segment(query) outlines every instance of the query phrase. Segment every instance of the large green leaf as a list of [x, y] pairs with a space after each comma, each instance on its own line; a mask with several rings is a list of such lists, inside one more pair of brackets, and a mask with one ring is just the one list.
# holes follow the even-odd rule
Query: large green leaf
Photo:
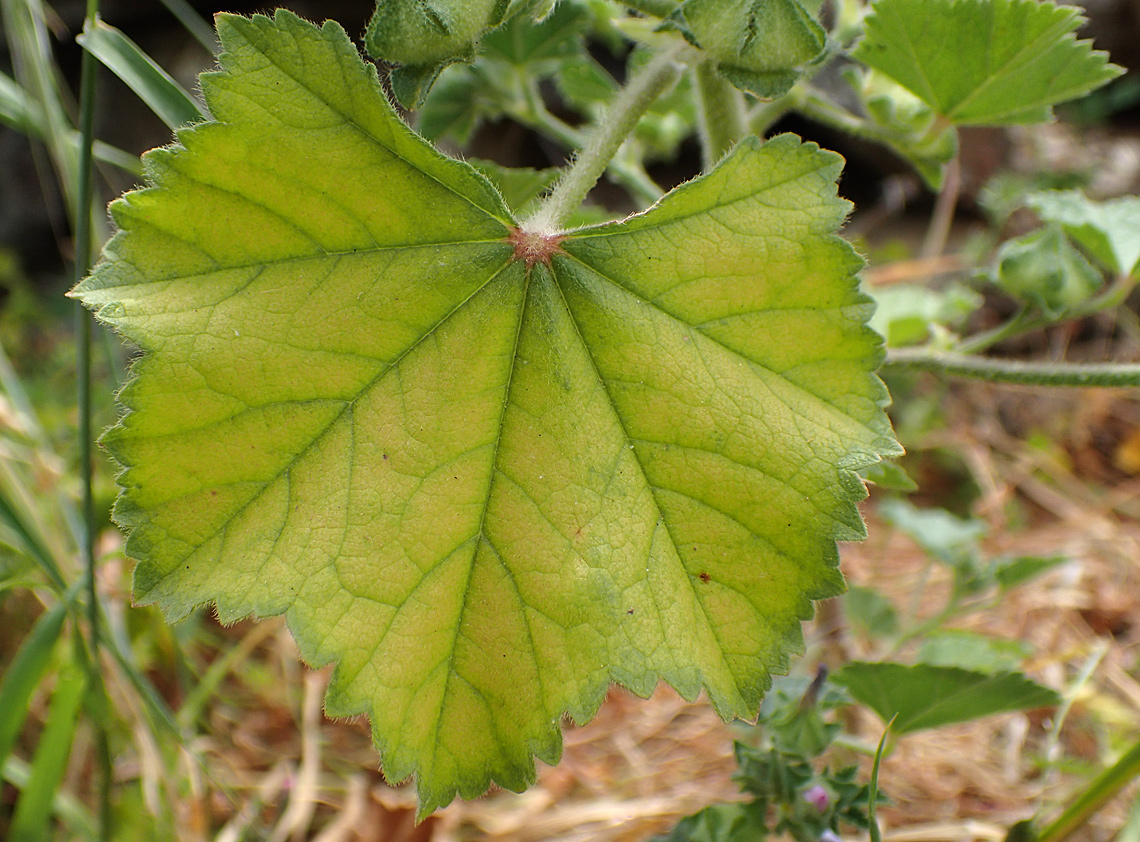
[[202, 89], [215, 120], [179, 132], [179, 144], [146, 155], [149, 185], [111, 206], [119, 229], [100, 265], [73, 293], [144, 350], [120, 399], [128, 411], [103, 442], [124, 468], [116, 518], [129, 531], [137, 600], [160, 605], [173, 620], [210, 601], [223, 621], [284, 613], [308, 663], [338, 663], [326, 703], [331, 716], [368, 712], [389, 778], [416, 776], [423, 810], [482, 792], [492, 780], [516, 790], [534, 780], [533, 756], [557, 762], [563, 713], [583, 722], [594, 714], [612, 680], [647, 695], [662, 678], [690, 699], [703, 689], [722, 716], [754, 716], [772, 671], [784, 669], [814, 599], [839, 592], [835, 541], [864, 534], [854, 502], [865, 493], [854, 471], [897, 449], [884, 415], [885, 391], [873, 373], [882, 353], [854, 278], [861, 261], [834, 232], [849, 207], [834, 194], [840, 158], [790, 136], [745, 142], [714, 171], [625, 222], [556, 236], [522, 235], [490, 183], [472, 168], [439, 154], [402, 124], [342, 29], [328, 22], [320, 30], [283, 11], [272, 18], [219, 17], [223, 70], [202, 76]]
[[894, 78], [951, 123], [988, 125], [1039, 122], [1050, 118], [1052, 105], [1081, 96], [1121, 74], [1122, 69], [1108, 63], [1106, 53], [1092, 50], [1089, 41], [1076, 41], [1074, 34], [1083, 21], [1080, 9], [1037, 0], [876, 0], [865, 24], [865, 36], [852, 54], [856, 59]]

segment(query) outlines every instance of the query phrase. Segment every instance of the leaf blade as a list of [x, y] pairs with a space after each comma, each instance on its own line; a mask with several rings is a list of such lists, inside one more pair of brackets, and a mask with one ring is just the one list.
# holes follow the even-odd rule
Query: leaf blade
[[865, 36], [853, 52], [853, 57], [885, 73], [916, 94], [950, 122], [959, 125], [998, 125], [1049, 120], [1052, 106], [1087, 93], [1121, 74], [1122, 69], [1108, 63], [1106, 53], [1092, 50], [1088, 41], [1077, 41], [1074, 32], [1084, 20], [1078, 8], [1031, 0], [877, 0], [865, 26]]
[[[367, 712], [389, 778], [416, 777], [423, 813], [496, 783], [518, 790], [534, 780], [534, 757], [557, 762], [562, 715], [590, 719], [613, 680], [647, 696], [662, 677], [691, 699], [705, 686], [722, 716], [754, 714], [771, 672], [784, 667], [813, 599], [839, 591], [834, 540], [863, 534], [854, 502], [866, 493], [853, 470], [897, 449], [882, 410], [887, 393], [872, 372], [883, 356], [854, 276], [862, 261], [834, 233], [848, 207], [834, 196], [839, 159], [790, 137], [743, 145], [714, 172], [629, 222], [555, 236], [530, 262], [515, 254], [513, 220], [493, 186], [470, 167], [438, 154], [404, 127], [341, 29], [313, 27], [282, 11], [273, 19], [219, 17], [223, 69], [202, 82], [215, 121], [179, 132], [181, 145], [147, 155], [149, 185], [114, 204], [120, 228], [97, 271], [73, 292], [145, 350], [121, 399], [128, 412], [103, 442], [125, 467], [116, 518], [130, 533], [137, 600], [159, 604], [171, 619], [213, 601], [222, 620], [285, 613], [306, 662], [337, 665], [325, 704], [333, 716]], [[702, 233], [670, 253], [689, 260], [654, 294], [660, 262], [643, 259], [690, 227]], [[667, 405], [675, 396], [696, 413], [690, 440]], [[797, 353], [787, 345], [806, 327], [817, 334]], [[724, 224], [752, 233], [725, 237]], [[747, 451], [763, 439], [763, 460]]]
[[912, 666], [882, 662], [853, 662], [843, 667], [834, 677], [835, 681], [846, 688], [857, 700], [871, 708], [886, 722], [895, 716], [893, 731], [900, 735], [914, 731], [967, 721], [984, 716], [1036, 707], [1056, 706], [1061, 700], [1056, 692], [1034, 682], [1019, 672], [980, 673], [953, 667], [942, 667], [923, 664]]

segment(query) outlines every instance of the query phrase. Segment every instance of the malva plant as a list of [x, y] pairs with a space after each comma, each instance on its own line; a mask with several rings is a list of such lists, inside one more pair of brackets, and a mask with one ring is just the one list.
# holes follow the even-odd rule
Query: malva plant
[[[835, 194], [842, 159], [788, 134], [760, 139], [779, 111], [832, 109], [808, 83], [813, 72], [846, 52], [870, 114], [858, 126], [909, 155], [933, 184], [953, 159], [955, 126], [1046, 120], [1054, 103], [1087, 93], [1119, 72], [1074, 35], [1077, 11], [1033, 0], [888, 0], [830, 3], [831, 33], [819, 23], [820, 2], [793, 0], [633, 2], [636, 13], [605, 7], [638, 45], [626, 85], [594, 97], [601, 104], [588, 131], [562, 124], [526, 94], [530, 69], [583, 67], [582, 21], [595, 12], [564, 0], [575, 16], [525, 5], [382, 0], [364, 42], [375, 57], [396, 63], [391, 86], [404, 105], [439, 115], [443, 95], [468, 72], [485, 74], [484, 116], [515, 109], [581, 147], [545, 197], [506, 204], [510, 177], [438, 152], [393, 110], [379, 76], [336, 22], [317, 27], [285, 11], [249, 18], [219, 14], [220, 69], [200, 77], [209, 119], [178, 130], [177, 144], [145, 155], [146, 186], [112, 203], [116, 232], [96, 269], [72, 293], [142, 351], [120, 398], [125, 414], [101, 442], [122, 468], [115, 520], [128, 532], [136, 601], [158, 604], [172, 621], [213, 602], [221, 621], [284, 614], [308, 664], [337, 664], [325, 704], [332, 717], [367, 712], [387, 777], [416, 779], [422, 814], [495, 783], [519, 791], [535, 780], [534, 758], [558, 762], [562, 716], [590, 720], [612, 682], [647, 696], [662, 679], [690, 700], [704, 690], [721, 717], [754, 718], [772, 674], [786, 670], [814, 601], [842, 591], [835, 541], [862, 538], [860, 470], [900, 453], [885, 415], [881, 339], [868, 326], [874, 304], [857, 286], [862, 259], [837, 233], [851, 207]], [[707, 172], [659, 198], [631, 145], [678, 83], [696, 101]], [[651, 207], [622, 221], [576, 227], [568, 223], [607, 168]], [[492, 41], [509, 31], [513, 53]], [[503, 93], [520, 81], [521, 99]]]

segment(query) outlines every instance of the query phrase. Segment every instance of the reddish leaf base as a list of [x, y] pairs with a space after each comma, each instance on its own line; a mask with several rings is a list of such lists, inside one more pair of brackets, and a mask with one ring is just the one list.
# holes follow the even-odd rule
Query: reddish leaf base
[[514, 227], [506, 239], [514, 248], [513, 260], [524, 260], [529, 271], [537, 263], [542, 263], [549, 266], [553, 255], [561, 252], [560, 246], [563, 236], [559, 235], [549, 235], [533, 232], [526, 232]]

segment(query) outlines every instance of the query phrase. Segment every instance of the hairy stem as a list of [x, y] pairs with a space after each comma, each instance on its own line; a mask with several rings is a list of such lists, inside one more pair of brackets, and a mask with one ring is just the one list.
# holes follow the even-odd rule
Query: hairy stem
[[884, 366], [894, 368], [929, 371], [952, 376], [1007, 383], [1061, 387], [1132, 387], [1140, 385], [1140, 364], [1111, 363], [1099, 364], [1086, 364], [1013, 361], [920, 349], [898, 349], [889, 351]]
[[700, 114], [700, 134], [704, 172], [708, 171], [737, 143], [750, 131], [745, 121], [745, 110], [743, 95], [716, 71], [715, 62], [710, 59], [695, 66], [693, 70]]
[[[521, 107], [510, 108], [510, 115], [521, 123], [552, 138], [565, 147], [572, 149], [582, 147], [585, 141], [583, 133], [551, 113], [546, 107], [533, 77], [519, 78]], [[659, 199], [664, 192], [649, 176], [638, 160], [625, 160], [632, 157], [619, 154], [610, 162], [608, 169], [612, 177], [626, 189], [641, 207], [647, 207]]]
[[536, 211], [522, 226], [525, 231], [549, 235], [556, 233], [568, 216], [582, 204], [590, 190], [613, 160], [621, 145], [650, 105], [676, 80], [680, 72], [677, 62], [678, 55], [687, 45], [681, 44], [675, 48], [658, 54], [634, 76], [596, 123], [580, 153]]

